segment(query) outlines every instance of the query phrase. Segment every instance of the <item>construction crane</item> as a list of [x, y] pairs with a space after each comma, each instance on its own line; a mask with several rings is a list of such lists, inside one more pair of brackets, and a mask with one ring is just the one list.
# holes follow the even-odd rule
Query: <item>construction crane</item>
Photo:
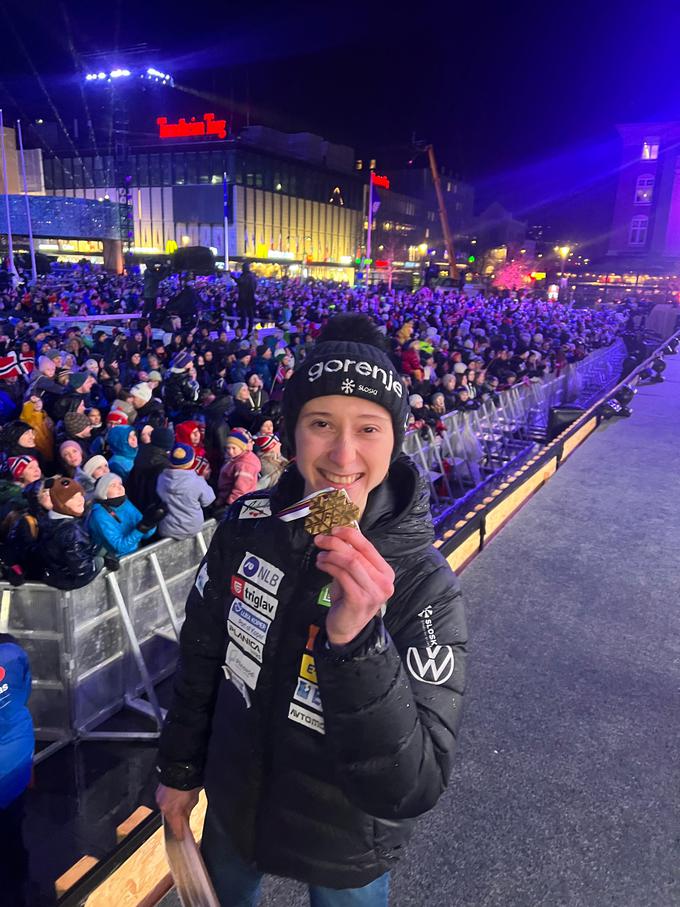
[[432, 144], [428, 144], [424, 150], [427, 152], [433, 181], [438, 203], [441, 226], [445, 242], [449, 265], [449, 277], [453, 279], [457, 279], [456, 268], [456, 263], [453, 242], [446, 209], [443, 192], [441, 186], [441, 181], [435, 155], [434, 149]]

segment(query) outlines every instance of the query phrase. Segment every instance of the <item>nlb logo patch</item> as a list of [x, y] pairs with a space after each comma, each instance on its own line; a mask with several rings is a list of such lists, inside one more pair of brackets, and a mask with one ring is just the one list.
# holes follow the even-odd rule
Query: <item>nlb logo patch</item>
[[238, 573], [251, 580], [263, 589], [269, 592], [277, 593], [279, 586], [285, 575], [284, 572], [267, 561], [247, 551], [238, 569]]
[[256, 688], [259, 676], [260, 666], [254, 661], [242, 652], [240, 648], [234, 643], [230, 642], [227, 649], [226, 660], [226, 666], [232, 675], [239, 677], [252, 691]]
[[271, 625], [270, 621], [261, 616], [238, 599], [234, 599], [230, 608], [228, 616], [228, 621], [233, 623], [239, 627], [245, 632], [249, 633], [256, 637], [263, 645], [266, 642], [267, 634]]
[[251, 606], [261, 614], [271, 620], [275, 617], [278, 605], [278, 600], [250, 583], [246, 582], [243, 578], [236, 576], [232, 576], [230, 586], [232, 594]]
[[0, 681], [1, 683], [4, 679], [6, 675], [6, 671], [4, 667], [0, 665]]
[[[394, 393], [397, 397], [402, 398], [404, 391], [404, 386], [398, 376], [391, 370], [387, 370], [366, 361], [346, 359], [332, 359], [313, 363], [307, 372], [308, 381], [312, 383], [317, 380], [324, 374], [338, 373], [339, 379], [341, 376], [340, 387], [343, 393], [350, 394], [355, 392], [356, 382], [348, 375], [371, 378], [376, 382], [380, 381], [386, 391]], [[366, 394], [377, 395], [378, 389], [359, 384], [359, 391]]]
[[291, 702], [289, 707], [289, 711], [288, 715], [289, 719], [296, 722], [321, 734], [325, 734], [325, 727], [323, 717]]
[[417, 680], [434, 685], [440, 685], [449, 680], [453, 673], [455, 665], [455, 661], [453, 648], [448, 645], [427, 646], [424, 650], [416, 647], [410, 647], [407, 652], [407, 665], [410, 672]]

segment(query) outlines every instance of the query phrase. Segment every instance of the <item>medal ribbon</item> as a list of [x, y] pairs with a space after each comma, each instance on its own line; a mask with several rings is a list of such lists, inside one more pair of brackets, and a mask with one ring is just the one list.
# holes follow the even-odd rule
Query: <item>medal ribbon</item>
[[329, 487], [316, 492], [285, 508], [276, 514], [278, 518], [286, 522], [290, 522], [307, 516], [310, 512], [310, 505], [318, 496], [334, 491], [333, 487]]

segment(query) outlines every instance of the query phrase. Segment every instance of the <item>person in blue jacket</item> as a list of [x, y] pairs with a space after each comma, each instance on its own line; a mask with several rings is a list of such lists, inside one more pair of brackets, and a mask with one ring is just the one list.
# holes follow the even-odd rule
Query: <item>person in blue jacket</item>
[[113, 455], [109, 461], [110, 471], [120, 476], [123, 480], [127, 477], [131, 470], [138, 451], [138, 440], [134, 429], [130, 426], [117, 425], [111, 428], [107, 437], [107, 443]]
[[25, 907], [24, 885], [28, 870], [28, 858], [21, 832], [23, 817], [23, 795], [31, 779], [34, 748], [34, 733], [32, 720], [27, 705], [31, 690], [31, 673], [27, 654], [10, 634], [0, 634], [0, 881], [0, 902], [5, 907]]
[[140, 511], [128, 500], [122, 480], [113, 472], [102, 475], [97, 481], [94, 492], [94, 502], [88, 521], [88, 530], [92, 541], [106, 549], [108, 553], [118, 558], [136, 551], [142, 539], [150, 538], [156, 531], [155, 523], [146, 524]]

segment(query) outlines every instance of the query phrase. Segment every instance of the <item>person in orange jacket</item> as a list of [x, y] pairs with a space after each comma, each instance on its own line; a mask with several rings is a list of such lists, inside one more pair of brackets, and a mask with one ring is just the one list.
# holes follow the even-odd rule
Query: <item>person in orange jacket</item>
[[35, 445], [42, 456], [44, 463], [48, 466], [54, 462], [54, 422], [45, 411], [41, 396], [32, 395], [23, 404], [20, 419], [32, 427], [35, 435]]

